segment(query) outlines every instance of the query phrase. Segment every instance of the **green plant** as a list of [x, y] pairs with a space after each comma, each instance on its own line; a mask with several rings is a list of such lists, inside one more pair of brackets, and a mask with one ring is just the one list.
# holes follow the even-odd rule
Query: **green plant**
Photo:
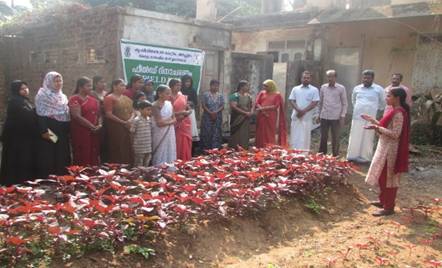
[[428, 220], [424, 228], [426, 234], [430, 235], [434, 235], [435, 234], [439, 231], [441, 227], [440, 227], [438, 222], [432, 219]]
[[135, 244], [133, 244], [125, 246], [123, 252], [126, 254], [138, 254], [142, 255], [145, 259], [148, 259], [151, 255], [155, 255], [155, 251], [153, 249], [145, 247], [140, 246]]
[[319, 215], [321, 211], [321, 206], [312, 198], [310, 198], [307, 202], [305, 206], [310, 209], [313, 213]]
[[127, 226], [127, 227], [122, 230], [124, 230], [123, 233], [125, 237], [129, 240], [136, 240], [136, 236], [137, 234], [136, 229], [132, 226]]

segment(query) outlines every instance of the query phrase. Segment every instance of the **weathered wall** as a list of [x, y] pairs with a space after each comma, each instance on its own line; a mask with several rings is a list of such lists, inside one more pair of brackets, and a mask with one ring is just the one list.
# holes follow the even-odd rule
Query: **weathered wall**
[[442, 42], [427, 41], [419, 40], [416, 53], [415, 62], [413, 68], [413, 81], [412, 87], [420, 90], [418, 91], [424, 93], [434, 88], [438, 88], [442, 89]]
[[233, 32], [232, 37], [232, 41], [236, 52], [249, 53], [254, 53], [267, 51], [269, 41], [299, 40], [307, 40], [312, 32], [313, 27], [306, 27], [304, 28], [281, 29], [263, 30], [265, 31], [248, 32]]
[[[117, 63], [118, 47], [118, 25], [119, 17], [117, 9], [105, 8], [98, 8], [75, 14], [54, 16], [44, 22], [36, 24], [10, 27], [3, 30], [4, 34], [15, 34], [15, 38], [7, 38], [2, 49], [6, 56], [6, 75], [8, 81], [19, 79], [27, 81], [31, 90], [31, 94], [35, 94], [42, 82], [42, 78], [46, 72], [53, 70], [60, 72], [64, 78], [64, 92], [70, 95], [75, 85], [75, 81], [82, 76], [102, 75], [109, 81], [115, 77], [115, 67]], [[88, 57], [91, 48], [101, 53], [100, 60], [92, 63]]]
[[[358, 22], [332, 25], [325, 30], [325, 38], [327, 41], [327, 46], [329, 50], [340, 47], [349, 48], [360, 48], [360, 63], [361, 69], [374, 69], [376, 73], [376, 82], [382, 85], [387, 85], [390, 81], [391, 74], [398, 71], [404, 75], [404, 84], [409, 85], [414, 85], [412, 80], [415, 62], [416, 48], [418, 41], [418, 33], [442, 33], [442, 24], [433, 18], [428, 17], [426, 18], [420, 18], [396, 20], [389, 20], [366, 22]], [[425, 88], [415, 88], [415, 92], [422, 92]]]
[[[359, 49], [360, 60], [359, 73], [364, 69], [370, 68], [376, 71], [376, 82], [382, 85], [388, 85], [392, 72], [401, 72], [404, 76], [404, 83], [408, 85], [416, 84], [412, 80], [415, 62], [418, 37], [418, 33], [433, 34], [442, 34], [442, 21], [432, 17], [415, 18], [358, 22], [329, 24], [321, 26], [310, 26], [306, 28], [278, 29], [253, 32], [233, 32], [233, 43], [237, 52], [252, 53], [267, 51], [267, 45], [269, 41], [295, 40], [308, 40], [314, 31], [318, 32], [325, 42], [323, 68], [333, 68], [332, 55], [328, 55], [338, 48], [344, 48]], [[416, 92], [424, 91], [424, 88], [415, 88]], [[435, 50], [434, 53], [441, 54], [442, 50]]]
[[196, 8], [196, 18], [200, 20], [212, 21], [216, 21], [217, 19], [217, 0], [197, 0], [196, 3], [197, 7]]
[[126, 9], [124, 16], [122, 38], [154, 45], [188, 48], [188, 47], [201, 49], [207, 51], [218, 53], [217, 60], [220, 62], [216, 63], [219, 71], [219, 77], [203, 78], [201, 89], [208, 89], [209, 79], [220, 79], [222, 86], [230, 87], [230, 69], [231, 31], [230, 27], [222, 24], [199, 21], [194, 19], [162, 14], [145, 10], [135, 9]]
[[284, 5], [282, 0], [261, 0], [261, 13], [275, 13], [281, 11]]
[[232, 92], [236, 91], [236, 87], [241, 80], [246, 80], [250, 83], [251, 91], [252, 96], [255, 97], [262, 87], [262, 82], [267, 79], [271, 78], [273, 74], [273, 57], [266, 55], [254, 55], [238, 53], [233, 53], [232, 82]]
[[[217, 79], [221, 82], [220, 89], [226, 100], [232, 87], [231, 82], [232, 65], [231, 52], [231, 27], [223, 24], [204, 21], [153, 12], [145, 10], [128, 8], [124, 10], [123, 21], [122, 38], [138, 42], [154, 45], [187, 48], [195, 48], [204, 50], [206, 55], [201, 82], [200, 93], [209, 89], [209, 83], [211, 79]], [[228, 129], [228, 109], [225, 109], [223, 115], [225, 119], [223, 129]]]

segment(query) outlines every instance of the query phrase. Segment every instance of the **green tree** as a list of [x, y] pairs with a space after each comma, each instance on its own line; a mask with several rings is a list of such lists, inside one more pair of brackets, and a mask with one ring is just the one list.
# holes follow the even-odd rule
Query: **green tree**
[[18, 5], [12, 8], [8, 6], [4, 1], [0, 2], [0, 22], [4, 22], [10, 19], [14, 16], [22, 13], [28, 11], [28, 10], [26, 7]]
[[[101, 5], [105, 4], [109, 5], [128, 6], [150, 10], [159, 12], [172, 14], [181, 16], [194, 17], [196, 13], [196, 5], [195, 0], [169, 0], [167, 1], [161, 0], [88, 0], [80, 0], [84, 3], [93, 6]], [[260, 11], [261, 0], [218, 0], [218, 15], [222, 17], [234, 11], [236, 11], [230, 15], [235, 16], [240, 16], [258, 14]]]
[[[232, 17], [260, 14], [261, 0], [218, 0], [218, 15], [221, 16], [225, 16], [230, 13]], [[236, 11], [234, 10], [237, 9]]]
[[38, 9], [42, 9], [47, 8], [51, 6], [58, 5], [70, 2], [72, 2], [73, 1], [61, 0], [30, 0], [30, 2], [33, 8]]
[[[31, 0], [32, 5], [36, 8], [43, 8], [59, 4], [73, 2], [81, 3], [89, 5], [93, 7], [101, 5], [118, 6], [127, 6], [144, 9], [181, 16], [190, 17], [194, 17], [196, 13], [196, 0], [166, 0], [168, 1], [160, 0]], [[228, 14], [232, 16], [238, 16], [258, 14], [260, 10], [260, 0], [218, 0], [218, 16], [222, 17]]]
[[0, 2], [0, 20], [2, 21], [6, 20], [10, 15], [11, 17], [14, 13], [13, 9], [8, 6], [5, 2]]

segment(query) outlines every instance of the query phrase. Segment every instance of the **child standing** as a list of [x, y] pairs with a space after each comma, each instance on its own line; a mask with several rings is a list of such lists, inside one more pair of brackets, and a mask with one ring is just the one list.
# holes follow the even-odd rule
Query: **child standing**
[[143, 100], [138, 102], [137, 107], [140, 113], [138, 116], [136, 116], [133, 122], [133, 134], [134, 132], [133, 141], [133, 146], [135, 157], [134, 166], [149, 166], [151, 158], [152, 148], [152, 126], [151, 119], [152, 109], [152, 105], [148, 100]]

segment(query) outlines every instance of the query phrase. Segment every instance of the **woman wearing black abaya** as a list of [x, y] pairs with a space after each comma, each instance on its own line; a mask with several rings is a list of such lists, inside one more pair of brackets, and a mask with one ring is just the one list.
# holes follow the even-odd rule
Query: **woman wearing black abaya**
[[19, 184], [31, 179], [35, 178], [35, 163], [36, 143], [39, 137], [37, 118], [32, 104], [28, 98], [29, 92], [27, 84], [22, 81], [16, 80], [11, 83], [11, 93], [7, 109], [6, 121], [3, 127], [2, 140], [3, 145], [2, 154], [2, 158], [0, 176], [0, 184], [8, 186], [14, 184]]
[[38, 169], [36, 174], [40, 178], [46, 178], [49, 174], [58, 175], [63, 175], [67, 173], [66, 167], [70, 165], [70, 146], [69, 142], [70, 120], [70, 116], [67, 96], [62, 92], [63, 82], [62, 76], [56, 72], [49, 72], [45, 77], [44, 81], [35, 98], [36, 112], [38, 116], [38, 123], [40, 134], [40, 138], [38, 143], [37, 164]]

